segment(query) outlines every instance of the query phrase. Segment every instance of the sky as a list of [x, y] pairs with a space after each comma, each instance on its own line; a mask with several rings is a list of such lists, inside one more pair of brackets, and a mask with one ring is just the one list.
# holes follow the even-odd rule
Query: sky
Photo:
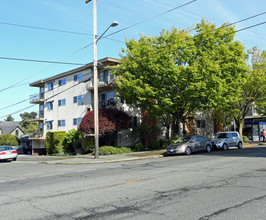
[[[19, 115], [24, 112], [38, 111], [38, 105], [30, 105], [29, 100], [30, 96], [39, 93], [38, 88], [29, 86], [30, 83], [77, 68], [84, 64], [93, 62], [93, 6], [92, 1], [85, 5], [85, 0], [13, 0], [11, 1], [2, 1], [0, 9], [0, 99], [0, 121], [4, 121], [10, 113], [18, 121], [22, 120]], [[120, 58], [121, 48], [125, 48], [125, 41], [132, 39], [138, 40], [141, 35], [157, 36], [163, 29], [168, 30], [172, 28], [187, 29], [198, 23], [204, 18], [220, 27], [224, 23], [231, 23], [263, 13], [263, 14], [235, 25], [235, 30], [248, 29], [237, 32], [235, 39], [241, 41], [247, 50], [255, 46], [262, 50], [266, 50], [266, 23], [260, 24], [266, 21], [266, 0], [260, 0], [134, 0], [97, 0], [97, 32], [99, 37], [109, 26], [112, 22], [117, 21], [120, 25], [110, 28], [106, 34], [107, 38], [102, 38], [98, 43], [98, 59], [107, 57]], [[9, 58], [48, 61], [79, 64], [80, 65], [66, 64], [57, 64], [11, 60]], [[178, 8], [177, 7], [186, 4], [185, 6]]]

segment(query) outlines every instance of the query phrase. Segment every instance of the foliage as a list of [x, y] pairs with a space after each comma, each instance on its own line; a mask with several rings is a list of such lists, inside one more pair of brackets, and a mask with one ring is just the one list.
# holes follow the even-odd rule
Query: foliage
[[25, 112], [22, 114], [20, 114], [21, 119], [22, 117], [22, 122], [21, 120], [20, 125], [25, 129], [25, 133], [32, 133], [33, 131], [38, 129], [38, 123], [36, 122], [31, 121], [32, 119], [36, 119], [37, 113], [35, 112]]
[[8, 134], [4, 134], [6, 135], [0, 135], [0, 145], [4, 145], [17, 146], [18, 144], [18, 140], [16, 136], [14, 135]]
[[160, 149], [161, 145], [160, 147], [160, 141], [156, 140], [155, 140], [151, 142], [150, 146], [151, 150], [153, 150]]
[[83, 137], [82, 140], [82, 147], [86, 153], [90, 153], [94, 151], [95, 145], [95, 141], [94, 136], [85, 136], [87, 137]]
[[[99, 110], [99, 133], [102, 134], [109, 134], [117, 132], [124, 129], [128, 129], [130, 125], [130, 118], [128, 114], [121, 110], [110, 108], [104, 108]], [[94, 111], [89, 111], [83, 118], [79, 127], [79, 131], [85, 134], [86, 135], [90, 134], [94, 134]]]
[[246, 69], [244, 48], [239, 41], [234, 41], [235, 32], [233, 27], [224, 25], [217, 29], [215, 25], [203, 20], [192, 29], [198, 33], [193, 37], [188, 30], [178, 30], [174, 28], [170, 31], [163, 30], [159, 36], [141, 36], [139, 40], [130, 40], [126, 42], [126, 49], [122, 49], [121, 61], [120, 65], [115, 68], [112, 74], [118, 77], [117, 82], [117, 90], [121, 96], [135, 105], [149, 111], [150, 115], [164, 120], [165, 127], [169, 127], [170, 125], [178, 127], [179, 136], [183, 135], [186, 118], [198, 111], [209, 110], [221, 105], [229, 107], [230, 103], [238, 101], [239, 93], [239, 86], [242, 82], [242, 76]]
[[255, 47], [251, 50], [249, 50], [249, 54], [251, 57], [251, 63], [250, 70], [246, 72], [243, 77], [244, 81], [242, 83], [239, 87], [240, 91], [239, 97], [237, 102], [230, 102], [230, 108], [224, 108], [224, 112], [225, 112], [229, 115], [233, 116], [237, 124], [241, 138], [243, 129], [244, 119], [253, 105], [257, 105], [258, 108], [261, 114], [266, 106], [266, 77], [265, 73], [266, 67], [266, 51], [261, 52]]
[[7, 121], [14, 121], [15, 119], [10, 115], [5, 119], [3, 120]]
[[63, 149], [65, 153], [70, 154], [77, 154], [78, 151], [79, 153], [81, 146], [81, 141], [83, 137], [83, 133], [82, 135], [78, 130], [74, 129], [71, 130], [67, 132], [66, 137], [63, 142]]
[[159, 130], [158, 126], [153, 123], [146, 121], [147, 122], [143, 122], [136, 127], [133, 131], [132, 135], [135, 139], [139, 139], [141, 143], [145, 146], [150, 146], [151, 142], [157, 139], [158, 133], [159, 135]]
[[99, 155], [107, 155], [116, 154], [129, 153], [133, 151], [130, 148], [124, 147], [119, 148], [111, 146], [103, 146], [99, 148]]
[[144, 145], [140, 143], [137, 143], [134, 147], [135, 151], [144, 151], [145, 149]]
[[67, 135], [65, 131], [56, 131], [52, 132], [47, 132], [46, 135], [45, 145], [47, 153], [51, 155], [55, 154], [62, 155], [64, 154], [64, 148], [63, 143], [65, 139], [66, 137], [67, 139]]

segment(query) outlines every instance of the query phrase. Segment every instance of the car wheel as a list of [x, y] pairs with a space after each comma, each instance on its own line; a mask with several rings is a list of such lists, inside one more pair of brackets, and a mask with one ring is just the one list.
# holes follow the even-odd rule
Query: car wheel
[[223, 149], [224, 151], [228, 150], [228, 148], [227, 144], [223, 144]]
[[208, 145], [206, 146], [206, 150], [208, 153], [211, 152], [211, 147], [212, 146]]
[[238, 144], [238, 148], [241, 149], [242, 149], [242, 145], [243, 147], [242, 142], [239, 142]]
[[190, 147], [188, 147], [185, 149], [185, 153], [186, 155], [190, 155], [192, 152]]
[[18, 158], [13, 158], [13, 161], [16, 161], [17, 159]]

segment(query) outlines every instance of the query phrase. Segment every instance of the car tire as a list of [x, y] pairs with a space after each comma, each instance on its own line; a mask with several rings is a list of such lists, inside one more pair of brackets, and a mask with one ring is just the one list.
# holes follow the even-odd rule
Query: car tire
[[17, 159], [18, 158], [13, 158], [13, 161], [16, 161]]
[[185, 150], [185, 154], [187, 155], [191, 155], [192, 152], [190, 147], [187, 147]]
[[223, 148], [224, 151], [228, 150], [228, 148], [227, 144], [223, 144], [222, 148]]
[[238, 149], [242, 149], [243, 145], [242, 142], [239, 142], [238, 145]]
[[209, 154], [210, 153], [212, 149], [210, 145], [208, 145], [206, 146], [206, 150]]

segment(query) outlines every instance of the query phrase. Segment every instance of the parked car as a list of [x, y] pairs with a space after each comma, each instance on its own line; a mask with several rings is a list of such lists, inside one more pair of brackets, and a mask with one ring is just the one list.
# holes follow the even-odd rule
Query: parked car
[[167, 147], [167, 153], [170, 154], [184, 154], [189, 155], [192, 153], [199, 151], [204, 151], [211, 152], [212, 148], [212, 144], [209, 138], [204, 137], [200, 136], [194, 136], [190, 139], [180, 139], [176, 141]]
[[0, 160], [11, 160], [16, 161], [17, 157], [18, 153], [17, 155], [17, 150], [14, 149], [10, 146], [0, 146]]
[[212, 143], [212, 146], [217, 148], [220, 149], [226, 150], [230, 147], [237, 147], [240, 149], [242, 149], [243, 144], [240, 136], [238, 132], [234, 131], [232, 132], [220, 132], [216, 134], [215, 133], [215, 138], [211, 139]]
[[18, 146], [13, 149], [17, 150], [18, 154], [32, 154], [32, 147], [28, 146], [23, 146], [25, 145], [21, 146]]

